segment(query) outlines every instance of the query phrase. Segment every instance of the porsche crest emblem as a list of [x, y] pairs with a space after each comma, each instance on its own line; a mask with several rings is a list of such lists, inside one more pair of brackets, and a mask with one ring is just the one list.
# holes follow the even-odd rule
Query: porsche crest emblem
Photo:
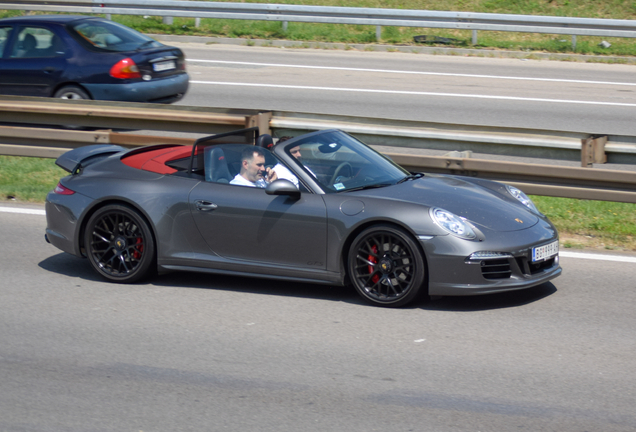
[[523, 224], [523, 221], [521, 219], [517, 218], [514, 220], [519, 223]]

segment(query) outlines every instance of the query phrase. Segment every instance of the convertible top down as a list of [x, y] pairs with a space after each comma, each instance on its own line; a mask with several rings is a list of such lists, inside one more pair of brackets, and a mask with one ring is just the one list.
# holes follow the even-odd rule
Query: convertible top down
[[410, 173], [351, 136], [339, 130], [318, 131], [275, 143], [270, 135], [259, 135], [256, 128], [201, 138], [193, 146], [161, 145], [129, 150], [113, 145], [88, 146], [66, 152], [56, 163], [70, 172], [46, 198], [47, 241], [64, 251], [87, 259], [95, 270], [108, 280], [131, 283], [157, 272], [181, 270], [353, 286], [364, 299], [377, 306], [404, 306], [421, 295], [472, 295], [530, 288], [560, 276], [557, 230], [524, 193], [516, 188], [496, 182], [461, 176]]

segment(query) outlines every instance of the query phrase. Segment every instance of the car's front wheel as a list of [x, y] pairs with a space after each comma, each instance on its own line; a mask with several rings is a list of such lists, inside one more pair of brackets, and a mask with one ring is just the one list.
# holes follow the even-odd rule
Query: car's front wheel
[[364, 230], [354, 240], [349, 251], [348, 260], [348, 268], [351, 281], [358, 292], [364, 299], [375, 305], [391, 307], [403, 306], [414, 300], [420, 292], [424, 284], [426, 271], [424, 259], [411, 235], [400, 228], [388, 225], [377, 225]]
[[57, 91], [54, 95], [55, 98], [68, 99], [72, 100], [91, 99], [87, 92], [81, 88], [76, 86], [65, 86]]
[[152, 271], [155, 260], [155, 249], [154, 240], [148, 225], [138, 212], [125, 205], [108, 205], [96, 211], [90, 218], [86, 226], [84, 237], [84, 243], [87, 255], [92, 266], [99, 274], [112, 281], [124, 283], [129, 283], [137, 281], [148, 275]]

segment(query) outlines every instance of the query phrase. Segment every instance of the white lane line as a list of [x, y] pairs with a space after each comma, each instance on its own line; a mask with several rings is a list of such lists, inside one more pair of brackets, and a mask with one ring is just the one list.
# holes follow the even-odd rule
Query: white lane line
[[559, 251], [559, 257], [584, 259], [604, 261], [620, 262], [631, 263], [636, 263], [636, 257], [623, 256], [613, 255], [606, 255], [590, 253], [585, 253], [565, 251]]
[[581, 84], [602, 85], [636, 86], [636, 83], [622, 82], [614, 82], [587, 80], [575, 80], [569, 79], [547, 78], [520, 77], [471, 74], [443, 73], [439, 72], [407, 71], [361, 68], [322, 66], [299, 65], [250, 62], [214, 60], [195, 59], [187, 59], [188, 62], [227, 64], [270, 67], [293, 68], [346, 71], [397, 74], [454, 77], [491, 79], [532, 81]]
[[468, 94], [439, 93], [433, 92], [402, 91], [392, 90], [364, 89], [327, 87], [286, 85], [268, 84], [241, 83], [203, 81], [190, 81], [190, 84], [229, 86], [256, 87], [301, 90], [331, 91], [344, 92], [374, 93], [404, 95], [450, 97], [486, 99], [550, 103], [592, 105], [630, 107], [636, 107], [636, 103], [601, 102], [595, 101], [584, 101], [555, 99], [535, 98], [529, 98], [505, 96], [499, 96]]
[[[559, 253], [560, 257], [571, 258], [586, 259], [604, 261], [636, 263], [636, 257], [632, 257], [615, 255], [606, 255], [590, 253], [584, 253], [565, 251], [561, 250]], [[0, 207], [0, 212], [23, 214], [40, 215], [44, 216], [46, 214], [44, 210], [9, 207]]]
[[0, 212], [11, 213], [23, 214], [42, 215], [46, 215], [45, 210], [29, 209], [24, 208], [4, 207], [0, 207]]

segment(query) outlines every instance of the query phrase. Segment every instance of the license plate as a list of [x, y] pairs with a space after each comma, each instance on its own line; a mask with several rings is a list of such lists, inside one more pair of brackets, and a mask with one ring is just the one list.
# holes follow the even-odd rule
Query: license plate
[[559, 248], [558, 240], [554, 242], [546, 245], [538, 247], [532, 248], [532, 260], [533, 262], [545, 260], [554, 256], [558, 254]]
[[175, 69], [176, 65], [174, 61], [165, 61], [167, 62], [162, 62], [154, 63], [153, 66], [153, 70], [156, 72], [160, 72], [168, 70]]

